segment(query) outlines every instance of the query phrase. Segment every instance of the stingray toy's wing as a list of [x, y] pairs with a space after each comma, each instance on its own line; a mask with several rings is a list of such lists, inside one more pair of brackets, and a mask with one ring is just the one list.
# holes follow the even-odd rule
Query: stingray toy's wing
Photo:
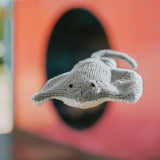
[[125, 69], [112, 69], [111, 72], [111, 85], [112, 85], [117, 88], [118, 93], [115, 94], [111, 93], [111, 97], [112, 101], [120, 101], [130, 103], [134, 103], [138, 101], [142, 94], [143, 86], [143, 84], [142, 79], [140, 75], [134, 71]]
[[54, 94], [53, 91], [56, 86], [61, 84], [61, 83], [70, 73], [71, 72], [66, 72], [47, 81], [44, 86], [40, 89], [40, 91], [35, 94], [32, 98], [33, 102], [37, 105], [41, 104], [48, 100], [55, 95], [52, 94]]

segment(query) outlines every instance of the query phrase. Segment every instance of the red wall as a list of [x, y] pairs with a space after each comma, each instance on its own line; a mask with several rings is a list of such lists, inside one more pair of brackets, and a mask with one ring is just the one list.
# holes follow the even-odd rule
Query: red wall
[[[160, 0], [100, 0], [97, 1], [89, 0], [20, 0], [14, 2], [14, 88], [15, 110], [15, 121], [17, 129], [25, 130], [62, 143], [73, 146], [85, 151], [107, 156], [112, 157], [140, 160], [151, 159], [160, 159], [160, 96], [159, 92], [160, 86], [160, 28]], [[99, 20], [107, 33], [112, 48], [121, 51], [125, 52], [136, 59], [138, 63], [138, 72], [142, 75], [144, 82], [144, 91], [142, 97], [137, 104], [111, 103], [109, 107], [98, 122], [95, 125], [88, 129], [77, 131], [70, 128], [63, 123], [53, 108], [50, 102], [38, 107], [33, 105], [31, 98], [34, 93], [46, 82], [45, 71], [45, 58], [47, 45], [51, 31], [58, 20], [66, 11], [77, 7], [84, 9], [90, 12]], [[124, 64], [119, 63], [120, 66], [124, 66]]]

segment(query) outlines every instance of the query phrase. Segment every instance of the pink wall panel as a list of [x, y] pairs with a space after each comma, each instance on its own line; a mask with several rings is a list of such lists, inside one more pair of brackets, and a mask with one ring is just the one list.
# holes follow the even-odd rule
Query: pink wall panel
[[[74, 146], [82, 150], [102, 155], [118, 158], [134, 159], [138, 160], [153, 159], [160, 159], [160, 97], [159, 93], [160, 85], [160, 65], [159, 61], [160, 57], [160, 1], [156, 0], [151, 0], [147, 1], [143, 0], [100, 0], [96, 1], [90, 0], [33, 0], [22, 0], [14, 2], [14, 53], [14, 69], [15, 77], [14, 81], [15, 105], [15, 122], [17, 128], [37, 134], [51, 140], [57, 141], [67, 145]], [[136, 59], [138, 63], [138, 72], [142, 75], [144, 82], [144, 90], [143, 95], [139, 102], [135, 104], [115, 103], [110, 103], [109, 107], [98, 122], [93, 126], [87, 129], [79, 131], [70, 128], [63, 123], [49, 102], [39, 107], [35, 106], [32, 102], [31, 97], [46, 81], [45, 72], [45, 53], [50, 33], [57, 20], [67, 11], [76, 7], [85, 9], [92, 13], [100, 22], [108, 35], [111, 46], [114, 49], [125, 52]], [[119, 66], [123, 67], [125, 64], [119, 62]]]

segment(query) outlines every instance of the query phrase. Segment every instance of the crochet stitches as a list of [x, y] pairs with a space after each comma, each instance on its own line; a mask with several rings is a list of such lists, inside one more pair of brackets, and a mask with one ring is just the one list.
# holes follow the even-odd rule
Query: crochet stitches
[[37, 105], [41, 104], [50, 99], [56, 99], [62, 101], [69, 106], [74, 107], [82, 108], [83, 109], [97, 106], [107, 101], [134, 103], [138, 101], [142, 94], [143, 86], [142, 78], [139, 74], [132, 70], [119, 68], [116, 68], [116, 62], [113, 58], [122, 60], [128, 63], [134, 70], [137, 66], [136, 62], [134, 59], [123, 53], [112, 50], [106, 50], [101, 50], [96, 52], [91, 55], [91, 58], [88, 58], [77, 63], [70, 72], [65, 73], [55, 77], [47, 81], [40, 91], [33, 96], [33, 102]]

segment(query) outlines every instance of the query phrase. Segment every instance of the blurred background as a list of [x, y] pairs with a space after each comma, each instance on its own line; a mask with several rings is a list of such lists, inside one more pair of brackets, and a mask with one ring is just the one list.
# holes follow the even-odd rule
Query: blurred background
[[13, 126], [13, 101], [12, 99], [13, 95], [12, 86], [13, 82], [12, 69], [11, 65], [13, 49], [11, 49], [12, 47], [12, 42], [11, 44], [12, 39], [11, 32], [12, 28], [11, 23], [12, 6], [11, 1], [7, 0], [8, 1], [1, 0], [0, 3], [0, 133], [10, 132], [12, 130]]
[[[160, 0], [100, 0], [96, 1], [90, 0], [15, 0], [0, 0], [0, 134], [0, 159], [4, 160], [47, 159], [110, 159], [145, 160], [160, 159], [160, 98], [159, 94], [160, 84], [160, 72], [159, 68], [160, 50]], [[77, 110], [73, 112], [58, 101], [50, 101], [40, 106], [35, 106], [31, 99], [34, 93], [38, 91], [47, 80], [57, 75], [68, 71], [80, 60], [89, 57], [93, 51], [105, 48], [109, 48], [126, 53], [135, 59], [138, 64], [137, 72], [142, 76], [144, 83], [144, 90], [141, 99], [135, 104], [118, 103], [108, 102], [99, 112], [95, 111], [96, 115], [91, 114], [90, 111], [84, 112]], [[129, 68], [125, 63], [118, 61], [118, 67]]]

